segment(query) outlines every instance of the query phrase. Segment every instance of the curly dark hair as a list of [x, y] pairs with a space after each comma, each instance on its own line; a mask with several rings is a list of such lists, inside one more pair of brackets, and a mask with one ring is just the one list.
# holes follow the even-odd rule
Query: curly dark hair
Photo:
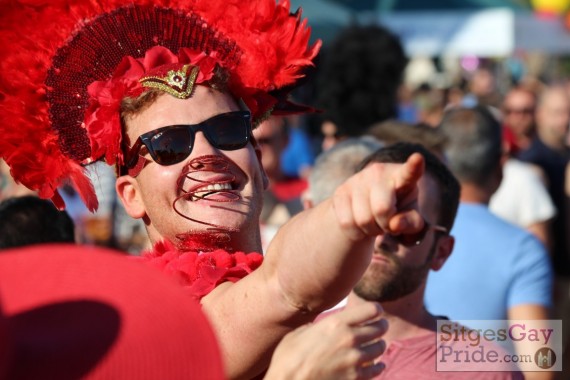
[[317, 81], [318, 104], [324, 111], [323, 119], [331, 121], [337, 126], [337, 135], [342, 136], [359, 136], [373, 124], [393, 118], [397, 115], [397, 93], [403, 78], [403, 73], [408, 61], [398, 37], [381, 26], [353, 26], [343, 31], [325, 52]]
[[75, 228], [74, 223], [70, 216], [64, 211], [58, 211], [51, 201], [43, 199], [31, 195], [19, 197], [8, 198], [0, 203], [0, 250], [7, 248], [11, 248], [44, 243], [75, 243]]

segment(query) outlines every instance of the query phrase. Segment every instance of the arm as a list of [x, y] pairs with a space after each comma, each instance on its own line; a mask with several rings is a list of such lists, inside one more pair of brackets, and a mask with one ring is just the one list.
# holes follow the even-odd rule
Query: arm
[[[527, 236], [520, 244], [521, 254], [514, 265], [515, 276], [509, 298], [508, 317], [510, 321], [523, 320], [535, 320], [537, 325], [544, 328], [548, 327], [545, 321], [549, 319], [549, 308], [551, 304], [552, 286], [553, 276], [549, 258], [543, 246], [533, 236]], [[534, 354], [542, 346], [541, 342], [534, 342], [526, 339], [515, 342], [515, 351], [519, 354]], [[554, 372], [524, 372], [525, 379], [538, 380], [553, 379]]]
[[552, 240], [550, 232], [550, 219], [545, 221], [537, 222], [527, 226], [525, 229], [539, 239], [544, 245], [546, 249], [550, 252], [552, 248]]
[[377, 359], [385, 349], [385, 343], [380, 338], [387, 328], [386, 320], [380, 319], [381, 309], [379, 305], [374, 303], [366, 303], [352, 308], [343, 310], [314, 324], [305, 325], [286, 335], [276, 349], [264, 380], [304, 380], [319, 379], [323, 380], [332, 379], [371, 379], [379, 375], [384, 367]]
[[420, 155], [414, 155], [405, 165], [373, 164], [352, 177], [337, 189], [332, 198], [309, 210], [298, 215], [278, 233], [266, 256], [265, 268], [275, 276], [283, 296], [293, 308], [304, 313], [315, 314], [336, 304], [349, 293], [369, 264], [374, 238], [383, 231], [391, 231], [395, 233], [412, 233], [418, 231], [424, 224], [417, 210], [417, 181], [423, 173], [423, 160]]
[[204, 310], [208, 315], [222, 347], [227, 373], [230, 378], [246, 378], [254, 376], [267, 367], [272, 351], [283, 336], [294, 328], [313, 320], [318, 313], [335, 304], [348, 294], [369, 263], [374, 237], [386, 228], [396, 233], [414, 233], [422, 228], [424, 222], [417, 211], [417, 182], [423, 172], [423, 158], [419, 155], [412, 155], [406, 164], [373, 164], [352, 177], [337, 190], [333, 198], [312, 209], [299, 214], [281, 228], [268, 250], [263, 265], [250, 275], [235, 284], [222, 284], [202, 300]]
[[[545, 306], [536, 304], [527, 304], [523, 305], [519, 305], [512, 307], [508, 310], [508, 314], [509, 320], [546, 320], [549, 318], [549, 314], [548, 310]], [[540, 344], [533, 346], [533, 342], [526, 340], [515, 342], [515, 349], [518, 354], [527, 354], [530, 352], [536, 352], [541, 346]], [[554, 372], [544, 371], [546, 372], [524, 372], [525, 380], [550, 380], [554, 378]]]

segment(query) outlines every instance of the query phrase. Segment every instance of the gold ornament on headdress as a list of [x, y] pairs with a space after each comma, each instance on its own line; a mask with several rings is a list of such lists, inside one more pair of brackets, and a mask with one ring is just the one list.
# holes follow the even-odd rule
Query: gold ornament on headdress
[[166, 75], [161, 77], [157, 76], [147, 76], [140, 79], [139, 81], [143, 87], [151, 88], [155, 88], [165, 92], [179, 99], [186, 99], [190, 97], [193, 91], [195, 82], [200, 70], [198, 66], [188, 64], [183, 66], [180, 70], [171, 70], [166, 73]]

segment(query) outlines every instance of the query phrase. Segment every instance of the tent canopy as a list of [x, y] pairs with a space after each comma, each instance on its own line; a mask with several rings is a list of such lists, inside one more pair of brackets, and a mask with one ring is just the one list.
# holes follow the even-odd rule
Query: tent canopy
[[[497, 57], [510, 55], [517, 51], [537, 51], [551, 54], [564, 55], [570, 54], [570, 33], [564, 26], [559, 17], [540, 17], [531, 11], [527, 1], [521, 0], [444, 0], [432, 1], [410, 0], [365, 0], [361, 1], [343, 0], [292, 0], [292, 7], [302, 6], [304, 15], [308, 18], [313, 29], [313, 37], [322, 39], [326, 46], [343, 28], [356, 23], [364, 25], [378, 23], [384, 25], [400, 37], [408, 55], [413, 56], [431, 56], [450, 55], [455, 56], [474, 55], [484, 57]], [[502, 3], [509, 5], [504, 8], [489, 7], [484, 5]], [[436, 9], [448, 5], [457, 5], [455, 9], [447, 8]], [[382, 6], [389, 6], [388, 11], [383, 11]]]
[[430, 1], [422, 0], [326, 0], [329, 2], [338, 4], [344, 7], [358, 11], [379, 11], [383, 12], [400, 11], [423, 11], [446, 10], [477, 10], [490, 8], [494, 7], [507, 8], [515, 10], [531, 10], [531, 3], [527, 0], [428, 0]]

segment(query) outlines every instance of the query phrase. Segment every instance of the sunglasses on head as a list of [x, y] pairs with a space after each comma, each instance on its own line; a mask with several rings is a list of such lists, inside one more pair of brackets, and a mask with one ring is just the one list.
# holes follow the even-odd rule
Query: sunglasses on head
[[388, 235], [398, 243], [406, 247], [411, 247], [416, 246], [421, 244], [427, 233], [431, 229], [444, 234], [448, 234], [448, 229], [442, 226], [438, 225], [431, 224], [424, 220], [424, 227], [418, 233], [412, 234], [406, 234], [394, 235], [390, 234]]
[[246, 146], [250, 139], [251, 131], [251, 114], [247, 111], [237, 111], [220, 114], [194, 125], [176, 125], [166, 126], [140, 135], [126, 156], [126, 167], [131, 168], [137, 164], [141, 148], [144, 146], [154, 161], [160, 165], [165, 166], [173, 165], [186, 159], [192, 153], [196, 132], [202, 132], [210, 144], [215, 148], [227, 151], [240, 149]]

